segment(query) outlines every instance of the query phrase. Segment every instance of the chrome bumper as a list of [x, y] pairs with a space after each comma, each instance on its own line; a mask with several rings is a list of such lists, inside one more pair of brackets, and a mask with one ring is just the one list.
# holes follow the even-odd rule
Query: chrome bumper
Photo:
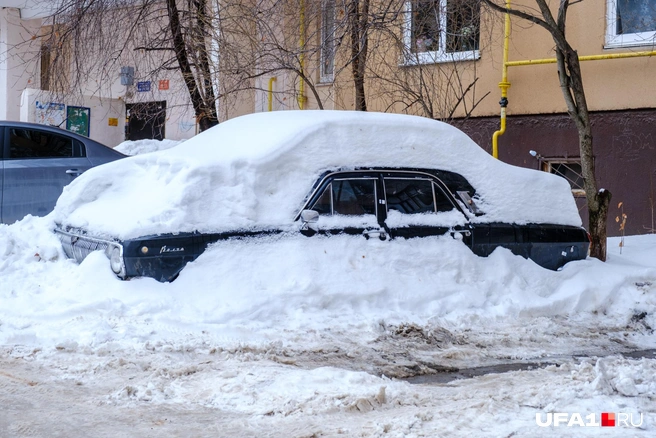
[[125, 278], [125, 264], [123, 260], [123, 246], [120, 242], [89, 236], [79, 231], [64, 230], [56, 227], [54, 231], [61, 242], [64, 252], [68, 258], [74, 259], [77, 263], [81, 263], [89, 254], [95, 251], [103, 251], [111, 262], [110, 265], [114, 273], [121, 278]]

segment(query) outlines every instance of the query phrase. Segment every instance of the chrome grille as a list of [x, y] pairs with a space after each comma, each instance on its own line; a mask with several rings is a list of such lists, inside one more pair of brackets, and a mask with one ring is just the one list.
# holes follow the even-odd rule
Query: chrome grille
[[107, 252], [107, 248], [111, 245], [118, 245], [105, 240], [84, 236], [59, 229], [54, 230], [62, 244], [64, 252], [66, 256], [77, 261], [79, 263], [85, 259], [91, 252], [101, 250]]

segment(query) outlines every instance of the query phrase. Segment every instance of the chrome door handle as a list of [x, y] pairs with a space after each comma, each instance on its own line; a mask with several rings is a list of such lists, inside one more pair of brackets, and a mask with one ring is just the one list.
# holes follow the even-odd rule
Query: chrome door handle
[[381, 240], [386, 240], [387, 238], [387, 234], [385, 230], [386, 229], [374, 229], [370, 230], [367, 230], [363, 231], [363, 235], [368, 239], [369, 238], [373, 238], [377, 237]]
[[69, 169], [65, 171], [66, 174], [78, 176], [81, 174], [81, 171], [77, 169]]
[[452, 237], [455, 237], [456, 233], [458, 233], [462, 236], [469, 237], [471, 236], [471, 231], [469, 230], [450, 230], [450, 235], [451, 233]]

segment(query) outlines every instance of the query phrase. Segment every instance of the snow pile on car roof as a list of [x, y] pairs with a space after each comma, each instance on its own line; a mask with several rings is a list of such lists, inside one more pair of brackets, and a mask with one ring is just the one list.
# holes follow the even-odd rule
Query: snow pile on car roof
[[406, 115], [344, 111], [286, 111], [254, 114], [229, 120], [171, 149], [127, 158], [91, 169], [66, 187], [53, 214], [55, 222], [121, 238], [160, 233], [194, 231], [202, 232], [289, 226], [315, 181], [325, 170], [364, 167], [410, 167], [443, 169], [460, 173], [475, 187], [479, 198], [477, 202], [485, 213], [484, 220], [517, 223], [554, 223], [580, 226], [581, 221], [568, 184], [564, 179], [542, 172], [512, 166], [494, 159], [463, 133], [450, 125], [425, 118]]

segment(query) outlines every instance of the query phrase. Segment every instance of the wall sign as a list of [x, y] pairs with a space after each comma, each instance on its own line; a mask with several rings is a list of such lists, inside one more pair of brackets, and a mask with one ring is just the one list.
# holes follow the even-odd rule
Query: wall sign
[[149, 92], [151, 89], [151, 82], [149, 81], [144, 81], [140, 82], [137, 82], [137, 91], [140, 92]]
[[161, 90], [169, 90], [169, 80], [167, 79], [163, 79], [165, 80], [159, 80], [158, 89]]
[[35, 105], [36, 107], [36, 123], [53, 126], [60, 126], [63, 124], [66, 115], [65, 110], [65, 105], [61, 103], [43, 102], [36, 101]]
[[67, 108], [66, 129], [68, 130], [88, 137], [90, 130], [90, 108], [82, 107], [68, 106]]

